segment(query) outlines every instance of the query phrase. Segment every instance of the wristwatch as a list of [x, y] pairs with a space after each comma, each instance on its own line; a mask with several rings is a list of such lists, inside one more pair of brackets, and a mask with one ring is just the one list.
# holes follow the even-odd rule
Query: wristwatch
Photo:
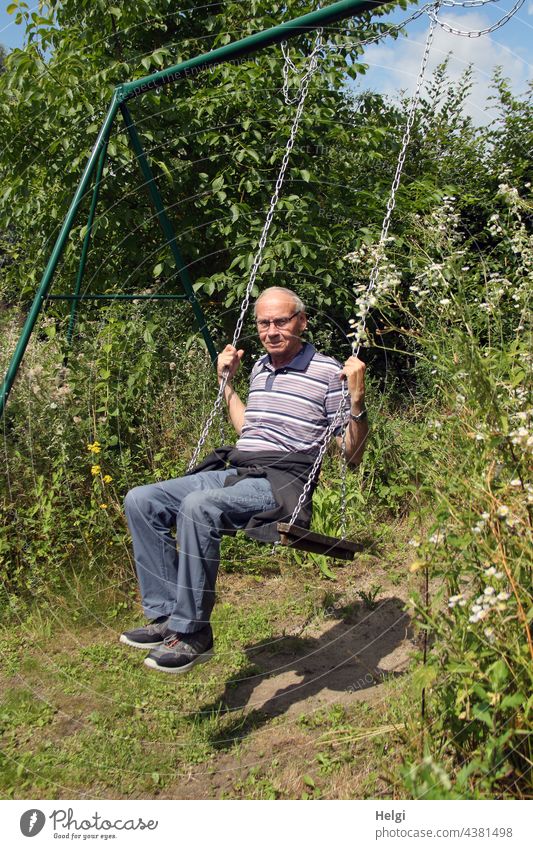
[[351, 413], [350, 414], [350, 419], [356, 422], [359, 422], [364, 419], [367, 415], [367, 410], [365, 407], [359, 414], [355, 415]]

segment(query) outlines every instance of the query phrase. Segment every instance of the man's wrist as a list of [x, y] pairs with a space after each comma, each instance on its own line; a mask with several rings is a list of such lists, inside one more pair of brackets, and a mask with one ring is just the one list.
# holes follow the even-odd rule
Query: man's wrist
[[365, 406], [361, 405], [357, 411], [354, 411], [353, 406], [352, 406], [350, 414], [350, 420], [357, 423], [367, 418], [367, 410]]
[[358, 415], [366, 409], [365, 404], [364, 398], [359, 401], [351, 401], [350, 409], [351, 415]]

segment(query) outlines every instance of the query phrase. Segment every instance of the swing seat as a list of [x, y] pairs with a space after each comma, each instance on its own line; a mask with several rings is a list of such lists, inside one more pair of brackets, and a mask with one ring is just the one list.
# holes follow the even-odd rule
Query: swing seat
[[353, 560], [355, 554], [363, 550], [363, 544], [347, 540], [320, 534], [294, 524], [290, 527], [289, 523], [278, 523], [277, 528], [282, 545], [313, 553], [325, 555], [336, 559]]

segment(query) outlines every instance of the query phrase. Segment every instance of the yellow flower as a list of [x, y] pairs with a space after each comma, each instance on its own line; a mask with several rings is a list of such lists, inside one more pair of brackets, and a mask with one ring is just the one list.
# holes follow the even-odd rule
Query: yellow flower
[[105, 503], [103, 503], [99, 505], [101, 509], [106, 510], [108, 507], [109, 506]]
[[106, 484], [108, 484], [112, 482], [113, 478], [108, 474], [106, 474], [103, 478], [103, 482]]
[[101, 447], [99, 442], [95, 441], [94, 443], [88, 443], [87, 446], [87, 450], [92, 453], [97, 454], [101, 452]]
[[101, 469], [100, 465], [93, 465], [91, 468], [91, 474], [94, 476], [100, 474]]

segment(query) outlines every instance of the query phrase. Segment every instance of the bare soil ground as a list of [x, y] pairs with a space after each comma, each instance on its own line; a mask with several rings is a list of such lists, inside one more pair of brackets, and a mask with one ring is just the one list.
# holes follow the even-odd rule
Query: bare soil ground
[[405, 749], [405, 693], [409, 690], [410, 664], [418, 647], [406, 602], [421, 576], [409, 572], [408, 565], [368, 553], [353, 563], [335, 568], [336, 581], [324, 581], [316, 570], [272, 563], [266, 571], [246, 574], [230, 568], [220, 571], [215, 660], [184, 676], [162, 676], [145, 669], [140, 653], [117, 644], [124, 622], [61, 626], [61, 617], [44, 633], [40, 625], [17, 641], [6, 636], [2, 649], [6, 662], [1, 683], [4, 696], [0, 708], [5, 758], [5, 795], [20, 798], [355, 798], [395, 797], [396, 792], [392, 767], [400, 761]]

